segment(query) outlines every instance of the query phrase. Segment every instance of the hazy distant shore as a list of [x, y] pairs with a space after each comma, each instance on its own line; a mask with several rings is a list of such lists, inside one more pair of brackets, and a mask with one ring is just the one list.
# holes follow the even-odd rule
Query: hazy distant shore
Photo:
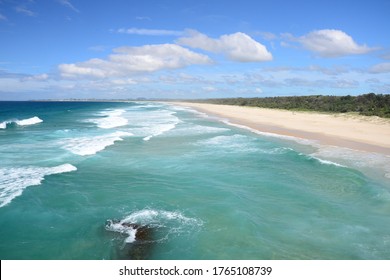
[[230, 123], [240, 125], [263, 132], [314, 140], [318, 141], [322, 144], [338, 146], [357, 150], [380, 153], [390, 155], [390, 120], [377, 117], [373, 117], [359, 116], [351, 114], [330, 114], [307, 112], [299, 112], [275, 109], [270, 109], [225, 105], [220, 105], [200, 103], [172, 102], [174, 104], [193, 108], [201, 112], [228, 119]]

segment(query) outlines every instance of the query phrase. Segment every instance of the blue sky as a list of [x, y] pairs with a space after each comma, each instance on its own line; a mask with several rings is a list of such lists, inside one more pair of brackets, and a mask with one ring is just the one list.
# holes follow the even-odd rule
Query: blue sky
[[371, 92], [390, 94], [390, 16], [390, 1], [384, 0], [358, 1], [280, 1], [242, 0], [150, 1], [114, 0], [110, 1], [90, 0], [0, 0], [0, 100], [20, 100], [45, 98], [187, 98], [277, 96], [321, 94], [331, 95], [360, 94]]

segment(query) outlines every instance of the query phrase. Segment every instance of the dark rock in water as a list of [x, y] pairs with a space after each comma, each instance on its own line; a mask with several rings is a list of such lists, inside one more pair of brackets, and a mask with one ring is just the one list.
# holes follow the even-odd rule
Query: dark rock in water
[[141, 225], [133, 223], [116, 221], [117, 220], [109, 221], [109, 225], [112, 224], [119, 224], [124, 227], [128, 227], [136, 230], [135, 241], [131, 243], [125, 243], [125, 244], [118, 253], [119, 253], [118, 258], [122, 259], [143, 260], [150, 259], [154, 244], [153, 239], [153, 228], [149, 226], [145, 225]]
[[151, 238], [152, 228], [148, 226], [142, 226], [137, 224], [125, 222], [121, 223], [121, 225], [125, 227], [130, 227], [136, 230], [136, 234], [135, 237], [136, 241], [151, 241]]
[[136, 237], [136, 241], [152, 241], [152, 228], [151, 228], [147, 226], [145, 226], [137, 228]]
[[143, 260], [150, 259], [152, 250], [153, 248], [152, 229], [151, 227], [145, 226], [135, 225], [133, 224], [130, 226], [136, 229], [135, 241], [131, 243], [127, 243], [125, 247], [127, 259], [139, 260]]

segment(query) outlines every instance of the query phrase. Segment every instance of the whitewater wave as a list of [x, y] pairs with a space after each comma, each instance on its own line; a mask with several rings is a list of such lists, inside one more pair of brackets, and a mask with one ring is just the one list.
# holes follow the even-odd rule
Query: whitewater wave
[[136, 228], [124, 225], [124, 221], [118, 221], [108, 220], [106, 223], [106, 227], [105, 225], [106, 230], [120, 233], [126, 236], [125, 241], [125, 243], [132, 243], [136, 240], [136, 236], [137, 230]]
[[158, 229], [159, 234], [156, 235], [156, 241], [165, 240], [171, 235], [178, 235], [184, 233], [190, 233], [199, 228], [203, 225], [203, 221], [199, 219], [187, 217], [178, 211], [169, 211], [150, 209], [144, 209], [132, 213], [121, 220], [116, 222], [109, 220], [105, 228], [109, 231], [118, 232], [126, 236], [125, 241], [126, 243], [130, 243], [134, 242], [137, 230], [133, 228], [121, 225], [124, 224], [136, 224], [140, 226], [146, 226], [151, 228]]
[[8, 124], [13, 124], [13, 123], [19, 126], [25, 126], [37, 124], [43, 122], [43, 120], [36, 116], [34, 116], [34, 117], [26, 119], [19, 120], [17, 119], [7, 120], [0, 123], [0, 129], [6, 129]]
[[298, 137], [285, 135], [268, 132], [264, 132], [256, 129], [251, 128], [247, 126], [233, 123], [227, 120], [222, 120], [222, 122], [228, 125], [236, 127], [243, 129], [248, 130], [256, 134], [268, 137], [277, 138], [285, 140], [293, 141], [300, 144], [313, 146], [317, 144], [318, 142], [319, 141], [308, 139], [300, 138]]
[[78, 169], [76, 167], [70, 164], [63, 164], [58, 166], [52, 167], [24, 167], [4, 168], [0, 168], [0, 208], [8, 204], [16, 197], [21, 195], [24, 189], [29, 186], [40, 185], [43, 180], [45, 176], [75, 171]]
[[321, 163], [327, 165], [332, 165], [340, 167], [347, 167], [345, 166], [329, 160], [319, 159], [321, 158], [312, 157], [317, 160]]
[[197, 141], [194, 145], [207, 148], [213, 152], [213, 153], [217, 150], [224, 153], [240, 153], [244, 152], [249, 153], [265, 154], [276, 155], [284, 154], [288, 152], [294, 150], [287, 147], [262, 147], [256, 140], [256, 138], [245, 136], [247, 135], [235, 134], [233, 135], [226, 135], [216, 136], [208, 139]]
[[338, 167], [342, 167], [346, 168], [348, 166], [343, 165], [333, 161], [325, 159], [320, 158], [314, 155], [315, 154], [308, 155], [301, 153], [298, 154], [302, 156], [303, 156], [311, 160], [314, 160], [322, 164], [327, 165], [333, 165]]
[[128, 120], [122, 116], [126, 111], [127, 110], [120, 109], [117, 109], [113, 110], [107, 110], [102, 112], [98, 114], [101, 118], [91, 119], [87, 120], [87, 121], [95, 123], [99, 128], [108, 129], [123, 126], [128, 124]]
[[191, 126], [187, 126], [181, 127], [169, 132], [169, 135], [176, 136], [180, 135], [181, 136], [191, 136], [195, 135], [214, 134], [222, 133], [226, 132], [231, 131], [231, 130], [227, 128], [208, 126], [191, 124]]
[[117, 141], [122, 141], [124, 137], [132, 136], [133, 134], [128, 132], [119, 131], [109, 134], [90, 137], [84, 137], [65, 139], [63, 148], [75, 154], [83, 156], [96, 154], [98, 152], [103, 150], [107, 147], [113, 145]]
[[151, 134], [143, 138], [144, 141], [148, 141], [153, 137], [155, 137], [163, 134], [169, 131], [174, 129], [178, 123], [179, 122], [173, 122], [175, 123], [164, 124], [158, 125], [153, 128]]
[[148, 141], [154, 137], [159, 136], [168, 132], [176, 128], [177, 124], [181, 123], [181, 120], [175, 116], [175, 112], [163, 109], [157, 109], [159, 110], [151, 111], [145, 113], [145, 111], [136, 111], [128, 112], [128, 115], [132, 122], [133, 127], [131, 128], [131, 132], [136, 136], [142, 137], [144, 141]]
[[317, 151], [311, 154], [311, 156], [324, 161], [331, 161], [339, 165], [344, 166], [355, 168], [364, 172], [368, 174], [376, 174], [387, 179], [390, 179], [390, 156], [382, 154], [355, 150], [347, 148], [333, 146], [319, 145], [317, 147]]
[[221, 120], [226, 124], [252, 131], [257, 134], [269, 137], [277, 138], [295, 142], [302, 145], [314, 148], [315, 152], [309, 152], [308, 157], [316, 160], [322, 164], [331, 165], [344, 168], [346, 167], [358, 169], [368, 175], [379, 176], [383, 178], [390, 179], [390, 156], [382, 154], [362, 151], [341, 147], [320, 144], [318, 141], [314, 140], [282, 135], [260, 131], [241, 125], [232, 123], [227, 120]]
[[225, 135], [217, 136], [207, 139], [198, 141], [195, 145], [210, 148], [214, 151], [218, 148], [224, 152], [254, 152], [259, 151], [257, 147], [249, 137], [242, 135], [236, 134], [234, 135]]

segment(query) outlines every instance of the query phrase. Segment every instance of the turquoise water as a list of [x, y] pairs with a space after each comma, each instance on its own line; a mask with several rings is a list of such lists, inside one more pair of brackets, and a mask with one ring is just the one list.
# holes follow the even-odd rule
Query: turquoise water
[[[388, 157], [374, 154], [366, 154], [326, 147], [263, 135], [229, 125], [185, 108], [160, 103], [142, 102], [135, 103], [73, 102], [0, 102], [0, 259], [114, 259], [129, 258], [162, 259], [390, 259], [390, 184], [387, 171]], [[150, 235], [146, 241], [136, 240], [137, 229], [124, 226], [124, 222], [146, 227]]]

